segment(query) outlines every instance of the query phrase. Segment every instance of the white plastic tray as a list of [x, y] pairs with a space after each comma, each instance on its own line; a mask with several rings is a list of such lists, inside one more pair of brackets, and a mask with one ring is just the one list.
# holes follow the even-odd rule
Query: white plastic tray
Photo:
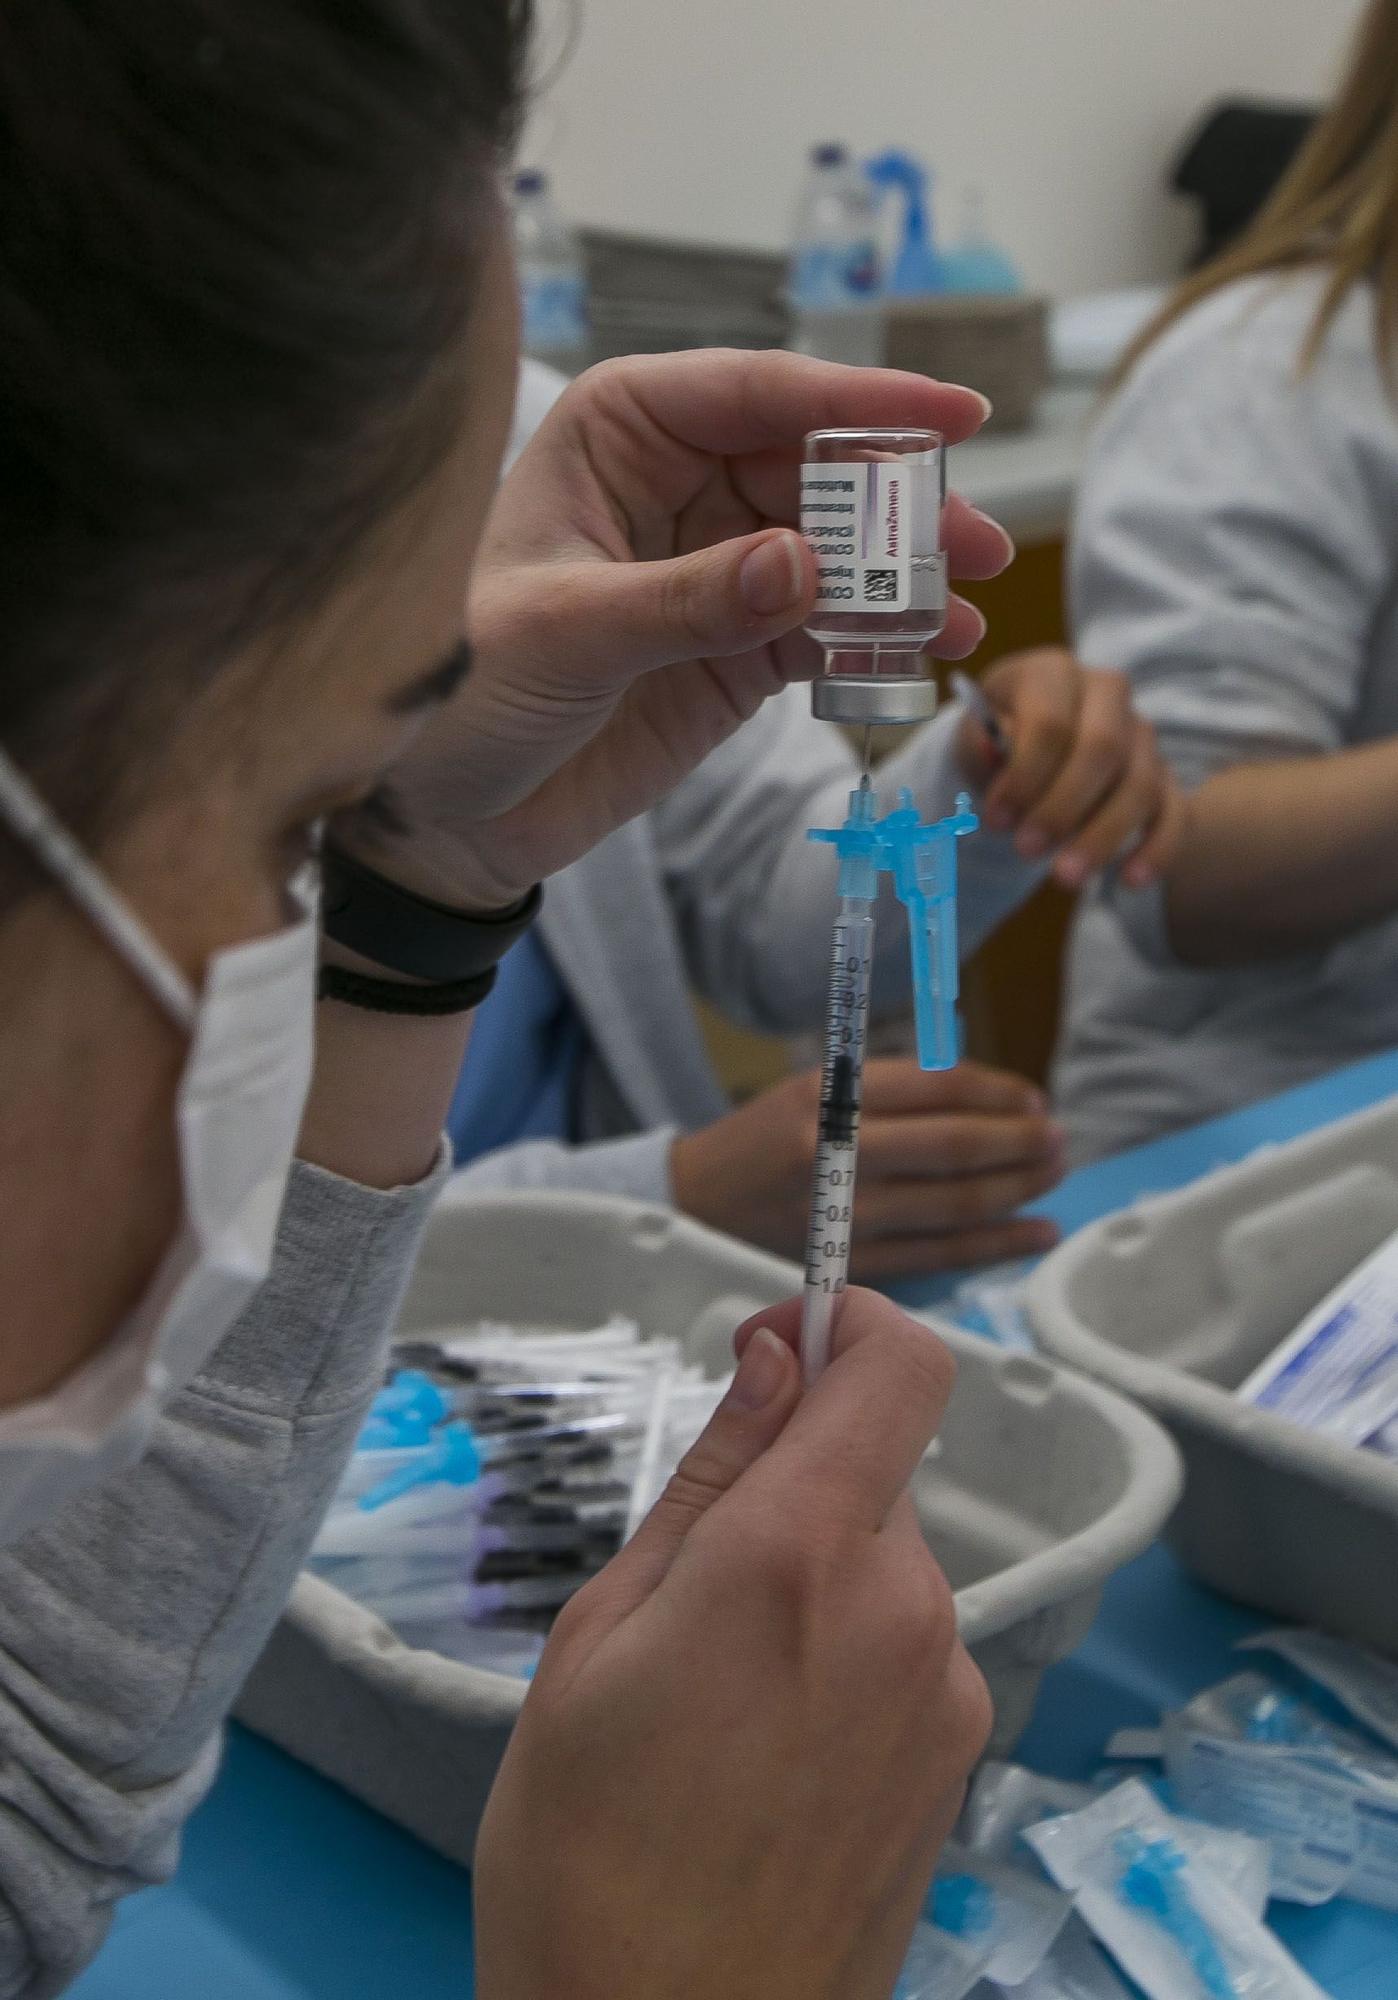
[[[1180, 1491], [1178, 1457], [1158, 1426], [1122, 1399], [1031, 1356], [1007, 1355], [959, 1330], [938, 1325], [959, 1360], [959, 1378], [938, 1454], [923, 1463], [914, 1490], [924, 1528], [955, 1588], [962, 1632], [988, 1680], [998, 1711], [994, 1747], [1005, 1751], [1023, 1730], [1045, 1668], [1071, 1651], [1088, 1629], [1107, 1575], [1151, 1542]], [[457, 1200], [450, 1191], [434, 1217], [399, 1327], [406, 1337], [481, 1317], [579, 1327], [622, 1311], [651, 1332], [673, 1334], [715, 1371], [731, 1366], [731, 1336], [742, 1317], [799, 1289], [800, 1273], [790, 1266], [665, 1211], [603, 1197], [515, 1194]], [[238, 1706], [240, 1718], [459, 1860], [469, 1860], [480, 1813], [524, 1689], [521, 1683], [406, 1648], [380, 1621], [322, 1582], [305, 1576]]]
[[1398, 1655], [1398, 1466], [1370, 1451], [1351, 1449], [1237, 1401], [1232, 1392], [1344, 1275], [1398, 1227], [1398, 1099], [1204, 1178], [1185, 1190], [1140, 1202], [1079, 1232], [1044, 1261], [1029, 1283], [1028, 1311], [1046, 1351], [1136, 1399], [1168, 1425], [1186, 1457], [1187, 1491], [1167, 1534], [1188, 1566], [1205, 1581], [1244, 1602]]

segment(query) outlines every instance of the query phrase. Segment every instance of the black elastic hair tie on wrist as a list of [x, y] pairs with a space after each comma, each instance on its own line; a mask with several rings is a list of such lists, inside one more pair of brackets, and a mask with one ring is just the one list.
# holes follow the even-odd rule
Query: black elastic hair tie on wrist
[[[327, 938], [392, 972], [446, 986], [463, 982], [493, 967], [529, 928], [541, 908], [542, 890], [538, 885], [518, 903], [501, 911], [475, 916], [422, 897], [384, 876], [327, 840], [322, 855], [321, 925]], [[396, 1011], [430, 1011], [421, 1007]]]
[[321, 966], [318, 977], [318, 996], [377, 1012], [409, 1016], [437, 1016], [465, 1012], [479, 1006], [493, 989], [496, 979], [495, 966], [462, 980], [429, 984], [413, 984], [366, 975], [337, 965]]

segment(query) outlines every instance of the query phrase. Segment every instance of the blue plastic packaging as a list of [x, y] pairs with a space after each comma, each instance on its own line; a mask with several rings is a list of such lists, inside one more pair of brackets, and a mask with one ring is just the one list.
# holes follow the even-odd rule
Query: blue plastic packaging
[[954, 813], [939, 822], [922, 822], [909, 790], [900, 791], [898, 807], [880, 819], [872, 790], [866, 784], [851, 794], [849, 815], [841, 829], [811, 829], [808, 838], [833, 845], [840, 860], [838, 891], [841, 898], [872, 902], [881, 875], [887, 874], [908, 914], [918, 1062], [927, 1071], [950, 1069], [960, 1060], [961, 1040], [957, 1008], [959, 985], [956, 842], [979, 826], [967, 794], [959, 795]]
[[1240, 1989], [1230, 1973], [1208, 1927], [1193, 1902], [1186, 1883], [1187, 1857], [1169, 1838], [1149, 1838], [1130, 1828], [1117, 1835], [1116, 1850], [1121, 1867], [1119, 1886], [1124, 1901], [1159, 1924], [1182, 1951], [1212, 2000], [1242, 2000]]
[[419, 1487], [435, 1484], [463, 1487], [473, 1485], [481, 1474], [481, 1455], [476, 1436], [467, 1424], [453, 1423], [443, 1427], [428, 1449], [398, 1471], [392, 1473], [358, 1501], [362, 1511], [373, 1512]]
[[932, 211], [930, 171], [916, 156], [898, 149], [890, 149], [867, 162], [865, 172], [876, 188], [885, 193], [894, 191], [903, 197], [904, 209], [901, 240], [888, 272], [885, 289], [888, 296], [907, 298], [942, 293], [949, 289], [947, 266], [936, 246]]
[[451, 1415], [452, 1405], [448, 1395], [426, 1374], [419, 1370], [401, 1369], [375, 1397], [356, 1445], [357, 1450], [409, 1448], [427, 1443], [434, 1429]]
[[958, 1937], [978, 1938], [990, 1934], [995, 1922], [995, 1899], [992, 1887], [974, 1875], [965, 1873], [941, 1876], [935, 1881], [932, 1896], [931, 1920], [941, 1928]]

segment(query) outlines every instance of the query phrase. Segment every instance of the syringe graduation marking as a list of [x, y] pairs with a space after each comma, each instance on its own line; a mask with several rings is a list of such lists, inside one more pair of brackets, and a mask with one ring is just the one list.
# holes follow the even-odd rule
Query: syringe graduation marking
[[856, 1135], [860, 1106], [855, 1084], [854, 1060], [848, 1055], [840, 1055], [832, 1062], [829, 1087], [823, 1094], [820, 1110], [819, 1137], [825, 1143], [852, 1143]]
[[874, 923], [871, 899], [848, 893], [842, 899], [832, 938], [829, 999], [819, 1115], [816, 1169], [813, 1180], [807, 1244], [802, 1345], [808, 1379], [813, 1379], [828, 1359], [835, 1303], [846, 1287], [852, 1218]]

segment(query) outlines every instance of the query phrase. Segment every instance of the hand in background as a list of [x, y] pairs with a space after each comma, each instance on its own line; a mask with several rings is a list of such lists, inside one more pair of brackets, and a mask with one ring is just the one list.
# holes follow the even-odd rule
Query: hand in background
[[[1038, 1255], [1058, 1240], [1052, 1222], [1015, 1216], [1017, 1210], [1051, 1190], [1064, 1176], [1063, 1140], [1041, 1093], [1023, 1079], [968, 1061], [945, 1073], [925, 1073], [910, 1059], [871, 1059], [866, 1066], [852, 1237], [851, 1274], [864, 1283]], [[810, 1072], [776, 1085], [713, 1124], [673, 1142], [671, 1183], [677, 1206], [699, 1220], [799, 1262], [805, 1241], [817, 1131], [819, 1072]]]
[[958, 742], [961, 765], [982, 794], [981, 817], [988, 830], [1015, 833], [1017, 851], [1028, 861], [1053, 854], [1053, 875], [1063, 888], [1078, 889], [1091, 875], [1119, 860], [1126, 885], [1145, 888], [1167, 872], [1183, 831], [1183, 798], [1159, 751], [1152, 726], [1133, 709], [1129, 679], [1123, 674], [1084, 667], [1064, 648], [1047, 648], [1009, 656], [992, 667], [979, 683], [1000, 719], [1009, 744], [1008, 755], [999, 751], [975, 716], [966, 715]]

